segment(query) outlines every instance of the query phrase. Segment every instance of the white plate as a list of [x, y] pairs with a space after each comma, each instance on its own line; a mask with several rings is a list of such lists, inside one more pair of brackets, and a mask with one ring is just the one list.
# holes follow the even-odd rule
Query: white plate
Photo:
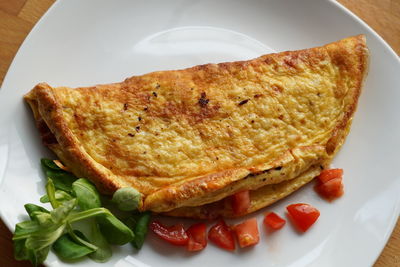
[[[268, 236], [261, 225], [263, 210], [257, 214], [261, 231], [261, 242], [256, 247], [231, 253], [221, 250], [210, 244], [204, 252], [189, 254], [184, 249], [170, 246], [150, 235], [141, 252], [135, 254], [130, 246], [115, 249], [113, 257], [109, 263], [118, 266], [251, 266], [371, 266], [389, 237], [399, 213], [400, 199], [399, 159], [400, 143], [399, 102], [400, 66], [399, 59], [386, 43], [364, 23], [334, 1], [278, 1], [179, 0], [159, 1], [65, 0], [56, 2], [36, 26], [22, 45], [9, 70], [0, 93], [0, 209], [3, 220], [11, 228], [24, 217], [23, 203], [31, 202], [38, 203], [39, 196], [44, 193], [44, 181], [39, 165], [39, 158], [50, 154], [42, 145], [30, 111], [21, 99], [37, 82], [45, 81], [52, 85], [80, 86], [121, 81], [127, 77], [156, 70], [181, 68], [203, 63], [249, 59], [271, 51], [283, 51], [317, 46], [349, 36], [365, 33], [371, 53], [370, 70], [350, 134], [333, 165], [344, 168], [346, 193], [342, 198], [331, 204], [320, 199], [309, 185], [268, 209], [283, 214], [288, 203], [301, 202], [311, 203], [321, 210], [320, 220], [304, 235], [297, 234], [289, 224], [283, 230]], [[56, 266], [64, 265], [52, 253], [46, 263]], [[89, 266], [96, 264], [88, 260], [74, 265]]]

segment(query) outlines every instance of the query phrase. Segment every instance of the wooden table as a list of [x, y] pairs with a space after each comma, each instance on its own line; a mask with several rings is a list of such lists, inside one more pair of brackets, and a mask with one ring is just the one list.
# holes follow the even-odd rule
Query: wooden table
[[[11, 62], [19, 47], [33, 26], [52, 4], [55, 0], [0, 0], [0, 84], [1, 84]], [[344, 5], [366, 22], [386, 40], [399, 55], [400, 53], [400, 0], [338, 0]], [[399, 221], [388, 243], [375, 264], [374, 267], [400, 266], [400, 221]], [[31, 266], [26, 262], [18, 262], [14, 260], [11, 238], [13, 236], [0, 219], [0, 266]]]

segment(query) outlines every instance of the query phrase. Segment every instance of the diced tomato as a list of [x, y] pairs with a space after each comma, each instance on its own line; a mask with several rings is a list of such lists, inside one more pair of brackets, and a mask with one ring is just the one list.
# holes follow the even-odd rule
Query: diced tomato
[[178, 224], [168, 227], [164, 226], [164, 225], [157, 221], [153, 221], [150, 225], [151, 230], [158, 236], [162, 239], [174, 245], [181, 246], [187, 245], [189, 240], [188, 236], [182, 224]]
[[335, 178], [323, 183], [322, 183], [316, 186], [315, 189], [319, 195], [328, 200], [331, 201], [342, 196], [344, 193], [342, 178]]
[[238, 239], [239, 243], [239, 244], [241, 248], [255, 245], [259, 242], [259, 233], [257, 225], [257, 221], [256, 218], [252, 218], [245, 221], [235, 226], [234, 225], [234, 230]]
[[189, 227], [186, 232], [189, 238], [189, 240], [187, 246], [188, 251], [197, 251], [201, 250], [205, 248], [207, 244], [206, 233], [206, 224], [204, 223], [198, 223]]
[[323, 170], [319, 176], [318, 177], [317, 185], [315, 187], [316, 192], [321, 196], [326, 199], [330, 201], [331, 201], [342, 196], [344, 192], [343, 187], [342, 177], [343, 175], [343, 170], [341, 169], [332, 169], [328, 170]]
[[209, 240], [216, 244], [218, 246], [222, 248], [227, 250], [232, 251], [235, 249], [235, 242], [233, 234], [229, 227], [226, 224], [224, 220], [220, 220], [218, 223], [211, 227], [209, 231], [208, 236]]
[[328, 170], [323, 170], [317, 178], [318, 178], [320, 182], [324, 183], [330, 180], [337, 178], [342, 178], [343, 174], [343, 169], [326, 169]]
[[232, 197], [232, 207], [234, 214], [240, 215], [246, 212], [250, 206], [250, 195], [248, 190], [246, 190], [234, 194]]
[[267, 213], [264, 219], [264, 224], [268, 229], [277, 230], [281, 229], [285, 224], [286, 222], [286, 220], [285, 220], [275, 213], [273, 212]]
[[296, 204], [294, 204], [287, 206], [287, 210], [292, 220], [292, 221], [297, 227], [300, 231], [305, 232], [313, 225], [320, 215], [320, 212], [314, 207], [308, 204], [300, 203]]

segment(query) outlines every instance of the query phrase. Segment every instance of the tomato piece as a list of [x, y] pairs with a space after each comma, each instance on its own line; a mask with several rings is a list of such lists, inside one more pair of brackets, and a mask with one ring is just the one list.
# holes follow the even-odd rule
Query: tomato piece
[[201, 250], [205, 248], [207, 244], [206, 233], [206, 224], [204, 223], [198, 223], [189, 227], [186, 231], [189, 238], [189, 240], [187, 246], [187, 250], [190, 251], [197, 251]]
[[229, 227], [226, 224], [224, 220], [220, 220], [219, 222], [210, 228], [208, 235], [209, 240], [216, 244], [218, 246], [222, 248], [227, 250], [232, 251], [235, 249], [235, 242], [233, 234]]
[[300, 231], [305, 232], [313, 225], [320, 215], [320, 212], [314, 207], [308, 204], [300, 203], [296, 204], [294, 204], [287, 206], [287, 210], [292, 220], [292, 221], [297, 227]]
[[242, 214], [246, 212], [250, 206], [250, 195], [248, 190], [246, 190], [234, 194], [233, 196], [232, 194], [232, 207], [234, 214], [238, 215]]
[[342, 178], [334, 178], [324, 183], [320, 184], [315, 187], [315, 189], [319, 195], [328, 200], [331, 201], [342, 196], [344, 193]]
[[187, 246], [187, 250], [193, 252], [203, 250], [205, 247], [199, 243], [193, 242], [192, 243], [190, 238]]
[[235, 226], [234, 225], [234, 230], [238, 239], [239, 243], [239, 244], [241, 248], [255, 245], [259, 242], [259, 233], [257, 225], [257, 221], [256, 218], [251, 218]]
[[343, 187], [342, 177], [343, 175], [343, 170], [341, 169], [332, 169], [328, 170], [323, 170], [319, 176], [318, 177], [318, 182], [316, 186], [315, 187], [316, 192], [322, 197], [330, 201], [331, 201], [342, 196], [344, 192]]
[[268, 229], [277, 230], [281, 229], [285, 224], [286, 222], [286, 220], [285, 220], [275, 213], [273, 212], [267, 213], [264, 219], [264, 224]]
[[181, 246], [187, 245], [187, 244], [189, 240], [188, 236], [182, 224], [178, 224], [168, 227], [164, 226], [164, 225], [157, 221], [153, 221], [150, 225], [150, 229], [159, 237], [164, 240], [174, 245]]
[[320, 182], [324, 183], [330, 180], [337, 178], [342, 178], [343, 174], [343, 169], [326, 169], [328, 170], [323, 170], [318, 177], [317, 177]]

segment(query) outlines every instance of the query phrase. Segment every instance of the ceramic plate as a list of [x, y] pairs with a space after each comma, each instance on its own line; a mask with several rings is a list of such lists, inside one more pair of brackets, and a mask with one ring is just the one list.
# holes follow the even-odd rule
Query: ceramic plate
[[[10, 228], [25, 218], [23, 204], [30, 202], [37, 203], [44, 192], [44, 179], [39, 164], [40, 157], [52, 156], [42, 145], [30, 110], [21, 98], [36, 84], [45, 81], [54, 86], [81, 86], [122, 81], [127, 77], [152, 71], [182, 68], [204, 63], [251, 59], [272, 51], [294, 50], [322, 45], [351, 35], [365, 34], [371, 54], [370, 69], [350, 133], [343, 148], [334, 160], [334, 166], [344, 168], [345, 195], [332, 204], [319, 198], [314, 192], [311, 184], [272, 206], [256, 213], [261, 231], [261, 241], [256, 247], [229, 253], [210, 244], [205, 250], [199, 253], [187, 253], [184, 248], [173, 247], [159, 240], [150, 234], [142, 250], [138, 254], [129, 246], [115, 249], [110, 264], [116, 266], [284, 266], [368, 266], [373, 264], [390, 235], [399, 213], [400, 193], [399, 165], [400, 137], [400, 104], [400, 61], [388, 45], [362, 21], [334, 1], [283, 1], [253, 0], [249, 1], [209, 0], [153, 0], [145, 1], [123, 0], [60, 0], [55, 3], [30, 33], [12, 63], [0, 92], [0, 209], [2, 218]], [[267, 234], [261, 225], [264, 213], [269, 209], [284, 215], [286, 205], [297, 202], [311, 203], [321, 211], [320, 220], [305, 234], [299, 234], [289, 225], [275, 234]], [[46, 263], [52, 266], [67, 266], [51, 253]], [[73, 264], [79, 266], [95, 266], [89, 259]]]

